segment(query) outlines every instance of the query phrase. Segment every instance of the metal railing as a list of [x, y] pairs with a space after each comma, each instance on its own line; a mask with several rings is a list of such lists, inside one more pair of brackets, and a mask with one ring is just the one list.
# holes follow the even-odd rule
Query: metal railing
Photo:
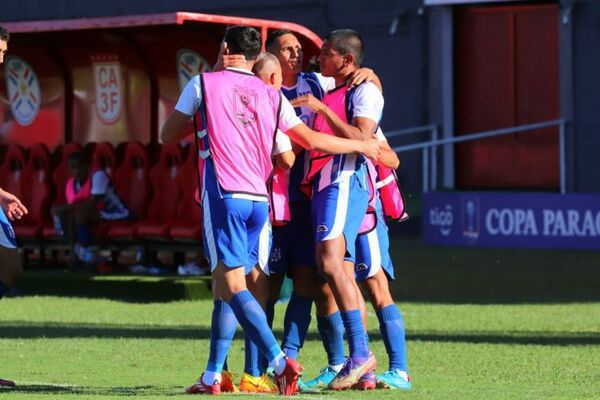
[[[559, 152], [560, 174], [560, 194], [566, 193], [566, 121], [562, 119], [553, 120], [507, 128], [493, 130], [452, 137], [438, 140], [438, 127], [435, 125], [430, 125], [419, 127], [405, 129], [386, 133], [386, 138], [395, 137], [423, 131], [431, 131], [431, 140], [426, 142], [422, 142], [392, 147], [397, 153], [417, 150], [421, 149], [423, 153], [422, 159], [423, 173], [423, 192], [428, 192], [430, 188], [430, 184], [434, 191], [437, 187], [437, 154], [436, 150], [438, 146], [482, 139], [516, 133], [531, 133], [536, 130], [555, 126], [559, 126]], [[431, 183], [430, 180], [430, 168], [431, 170]]]

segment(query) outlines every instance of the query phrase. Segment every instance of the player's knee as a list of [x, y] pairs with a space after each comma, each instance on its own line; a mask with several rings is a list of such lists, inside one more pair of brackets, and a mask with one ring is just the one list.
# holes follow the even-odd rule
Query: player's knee
[[322, 253], [318, 261], [318, 272], [322, 275], [328, 280], [334, 277], [335, 273], [342, 273], [339, 261], [333, 254], [329, 253]]
[[389, 287], [386, 282], [382, 282], [374, 278], [371, 278], [366, 281], [366, 285], [372, 305], [377, 311], [393, 303], [393, 299], [389, 290]]

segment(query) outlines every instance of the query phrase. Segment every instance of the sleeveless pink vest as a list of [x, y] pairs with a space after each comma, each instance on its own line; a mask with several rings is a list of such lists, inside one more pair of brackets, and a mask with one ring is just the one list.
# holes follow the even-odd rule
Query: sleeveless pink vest
[[377, 177], [376, 188], [378, 189], [382, 204], [384, 215], [392, 219], [398, 221], [406, 221], [410, 216], [406, 213], [404, 200], [398, 178], [395, 170], [380, 165], [376, 165]]
[[71, 177], [67, 182], [65, 190], [66, 198], [68, 204], [73, 204], [77, 202], [81, 202], [89, 200], [91, 198], [92, 178], [93, 174], [99, 169], [97, 168], [92, 168], [89, 173], [88, 177], [84, 183], [81, 187], [79, 191], [75, 192], [75, 178]]
[[275, 133], [278, 123], [279, 110], [281, 99], [279, 91], [268, 86], [254, 75], [228, 70], [212, 73], [201, 74], [206, 129], [197, 134], [208, 133], [208, 149], [200, 152], [201, 158], [211, 157], [214, 163], [218, 182], [226, 192], [251, 194], [268, 197], [267, 184], [273, 167], [271, 157]]
[[[325, 94], [327, 95], [321, 101], [327, 106], [338, 115], [338, 116], [343, 122], [348, 123], [346, 112], [346, 100], [347, 88], [345, 84]], [[310, 152], [308, 169], [305, 175], [305, 183], [311, 182], [319, 171], [332, 159], [332, 155], [315, 151]], [[314, 130], [326, 134], [335, 136], [335, 132], [331, 128], [324, 117], [320, 114], [316, 114], [314, 125]]]

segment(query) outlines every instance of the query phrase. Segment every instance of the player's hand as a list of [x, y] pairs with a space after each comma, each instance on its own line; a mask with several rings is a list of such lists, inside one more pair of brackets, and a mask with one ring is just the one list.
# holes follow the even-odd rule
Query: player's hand
[[375, 138], [365, 140], [362, 142], [364, 147], [362, 153], [363, 155], [372, 160], [376, 161], [380, 157], [382, 150], [382, 145], [380, 141]]
[[374, 71], [368, 68], [361, 68], [356, 70], [352, 73], [347, 81], [347, 87], [351, 88], [352, 87], [357, 86], [364, 82], [369, 82], [375, 80], [376, 75], [375, 75]]
[[233, 55], [229, 53], [229, 49], [227, 48], [227, 44], [224, 40], [221, 44], [220, 49], [217, 60], [213, 68], [213, 71], [219, 71], [224, 69], [228, 67], [239, 68], [245, 66], [246, 62], [245, 56], [240, 54]]
[[311, 94], [307, 94], [296, 98], [291, 100], [290, 102], [293, 107], [298, 107], [305, 106], [310, 108], [317, 113], [319, 113], [326, 107], [323, 103]]
[[16, 196], [10, 193], [0, 189], [0, 205], [5, 213], [8, 219], [12, 221], [17, 220], [21, 218], [28, 213], [27, 209]]

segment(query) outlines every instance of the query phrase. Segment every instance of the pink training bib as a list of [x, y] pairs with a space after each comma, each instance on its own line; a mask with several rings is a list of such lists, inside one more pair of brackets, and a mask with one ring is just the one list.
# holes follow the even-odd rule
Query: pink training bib
[[214, 163], [218, 182], [226, 192], [250, 194], [267, 197], [267, 183], [273, 167], [271, 157], [275, 133], [277, 128], [281, 98], [280, 92], [268, 86], [258, 78], [251, 74], [229, 70], [201, 74], [206, 129], [199, 132], [198, 136], [208, 135], [208, 149], [200, 152], [201, 158], [211, 157]]

